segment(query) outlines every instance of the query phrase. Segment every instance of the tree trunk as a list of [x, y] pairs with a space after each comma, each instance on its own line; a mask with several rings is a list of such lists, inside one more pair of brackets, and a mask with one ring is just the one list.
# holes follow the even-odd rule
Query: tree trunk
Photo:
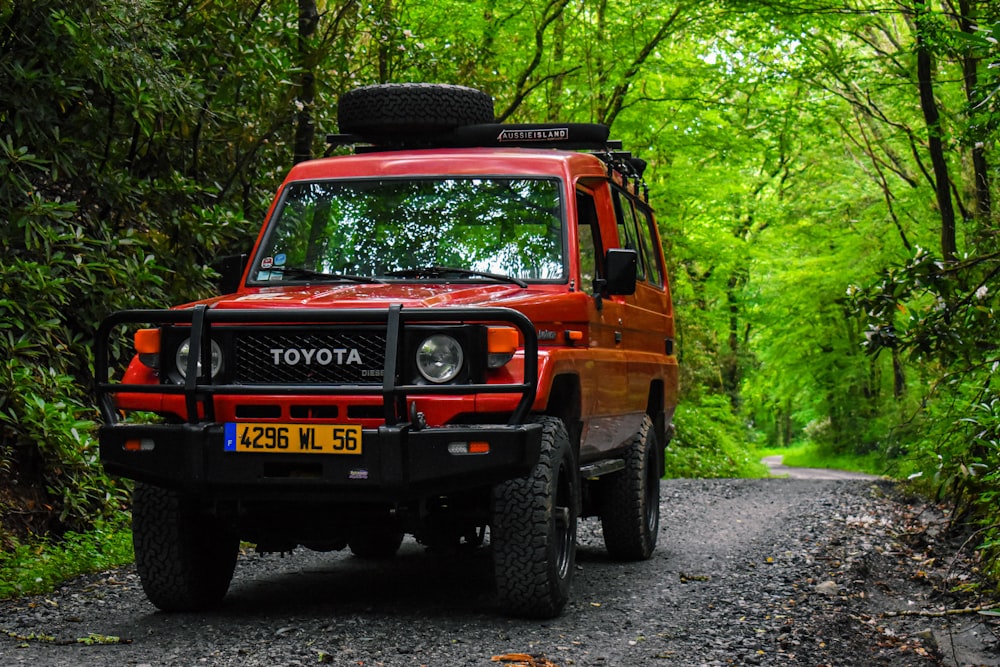
[[315, 0], [298, 0], [299, 15], [298, 20], [298, 58], [302, 72], [299, 79], [299, 94], [296, 100], [297, 106], [293, 161], [295, 164], [312, 158], [312, 146], [315, 135], [315, 128], [313, 116], [316, 89], [312, 48], [310, 42], [318, 27], [319, 14]]
[[728, 353], [722, 356], [720, 360], [724, 389], [734, 410], [738, 410], [742, 404], [741, 385], [743, 377], [740, 358], [741, 346], [739, 336], [739, 317], [740, 313], [739, 292], [746, 283], [746, 275], [744, 271], [738, 268], [731, 274], [727, 284], [726, 297], [729, 316], [728, 333]]
[[[987, 161], [984, 137], [973, 136], [971, 150], [973, 169], [977, 217], [981, 224], [989, 226], [992, 215], [992, 208], [989, 172]], [[962, 56], [962, 64], [966, 96], [969, 104], [968, 114], [971, 120], [975, 115], [986, 110], [985, 106], [979, 107], [983, 97], [979, 88], [977, 69], [979, 64], [979, 59], [969, 54]], [[959, 24], [961, 31], [968, 34], [976, 32], [977, 27], [972, 18], [972, 10], [970, 0], [959, 0], [960, 15]]]
[[[554, 77], [551, 83], [548, 96], [548, 105], [546, 121], [551, 122], [557, 122], [562, 116], [565, 74], [559, 74]], [[557, 70], [562, 69], [565, 52], [565, 44], [567, 28], [565, 16], [561, 14], [556, 20], [553, 32], [553, 47], [552, 62]]]
[[379, 39], [378, 52], [378, 83], [388, 83], [390, 79], [391, 40], [391, 30], [393, 10], [392, 0], [383, 0], [379, 10], [379, 17], [376, 24], [376, 33]]
[[914, 0], [916, 32], [917, 72], [920, 103], [928, 131], [928, 146], [933, 168], [936, 198], [941, 218], [941, 253], [945, 261], [954, 261], [956, 254], [956, 228], [955, 213], [950, 192], [950, 179], [942, 141], [942, 131], [940, 115], [934, 95], [933, 78], [933, 57], [925, 35], [929, 23], [927, 6], [925, 0]]

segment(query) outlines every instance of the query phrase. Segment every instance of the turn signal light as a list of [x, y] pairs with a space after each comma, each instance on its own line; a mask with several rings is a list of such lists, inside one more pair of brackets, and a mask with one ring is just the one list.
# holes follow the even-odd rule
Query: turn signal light
[[141, 329], [135, 332], [134, 339], [136, 351], [141, 354], [158, 354], [160, 351], [160, 329]]
[[154, 440], [147, 438], [143, 438], [141, 439], [129, 439], [124, 442], [123, 449], [126, 451], [134, 452], [147, 451], [152, 451], [155, 446]]
[[511, 360], [518, 347], [519, 341], [518, 330], [508, 327], [490, 327], [487, 331], [488, 368], [500, 368]]
[[468, 442], [452, 442], [448, 444], [448, 452], [453, 455], [486, 454], [490, 453], [490, 446], [488, 441], [470, 441]]
[[160, 335], [160, 329], [139, 329], [134, 336], [134, 343], [141, 363], [150, 368], [159, 369]]

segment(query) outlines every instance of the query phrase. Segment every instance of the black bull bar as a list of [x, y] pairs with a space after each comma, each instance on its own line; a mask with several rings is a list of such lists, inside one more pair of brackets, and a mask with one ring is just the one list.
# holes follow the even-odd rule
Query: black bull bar
[[[407, 420], [406, 397], [413, 395], [446, 395], [485, 393], [513, 393], [522, 395], [508, 421], [509, 425], [524, 424], [536, 396], [538, 366], [537, 337], [533, 323], [520, 312], [505, 308], [405, 308], [398, 304], [385, 309], [217, 309], [201, 304], [192, 308], [175, 310], [141, 309], [119, 311], [106, 318], [98, 329], [95, 344], [95, 389], [101, 416], [106, 424], [116, 424], [120, 419], [113, 400], [116, 393], [184, 395], [189, 423], [214, 420], [214, 397], [218, 395], [279, 395], [293, 393], [304, 395], [382, 395], [386, 425], [393, 426]], [[198, 359], [211, 359], [211, 328], [223, 324], [267, 325], [271, 324], [304, 325], [383, 325], [387, 327], [382, 386], [370, 384], [290, 383], [274, 384], [213, 384], [210, 377], [210, 363], [201, 364], [203, 371], [199, 374]], [[400, 378], [403, 332], [407, 326], [415, 323], [462, 324], [509, 324], [519, 329], [523, 342], [523, 383], [418, 385], [403, 383]], [[190, 347], [201, 354], [190, 354], [184, 383], [128, 384], [108, 381], [111, 371], [109, 356], [112, 331], [125, 324], [138, 325], [178, 324], [191, 326]]]

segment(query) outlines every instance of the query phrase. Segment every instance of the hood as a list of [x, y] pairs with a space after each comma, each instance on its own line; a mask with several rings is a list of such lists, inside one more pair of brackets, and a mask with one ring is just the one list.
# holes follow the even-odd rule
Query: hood
[[566, 287], [549, 285], [524, 288], [509, 284], [439, 284], [387, 283], [383, 284], [362, 284], [312, 285], [254, 288], [247, 291], [216, 298], [203, 302], [216, 308], [237, 309], [310, 308], [385, 308], [397, 304], [407, 307], [509, 306], [544, 292], [551, 293], [555, 286], [562, 292]]

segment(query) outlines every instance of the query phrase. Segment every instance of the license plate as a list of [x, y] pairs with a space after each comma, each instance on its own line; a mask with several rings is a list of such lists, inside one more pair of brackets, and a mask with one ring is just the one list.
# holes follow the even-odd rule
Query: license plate
[[357, 455], [362, 454], [362, 429], [360, 425], [321, 425], [250, 423], [226, 423], [224, 450], [234, 452], [344, 454]]

